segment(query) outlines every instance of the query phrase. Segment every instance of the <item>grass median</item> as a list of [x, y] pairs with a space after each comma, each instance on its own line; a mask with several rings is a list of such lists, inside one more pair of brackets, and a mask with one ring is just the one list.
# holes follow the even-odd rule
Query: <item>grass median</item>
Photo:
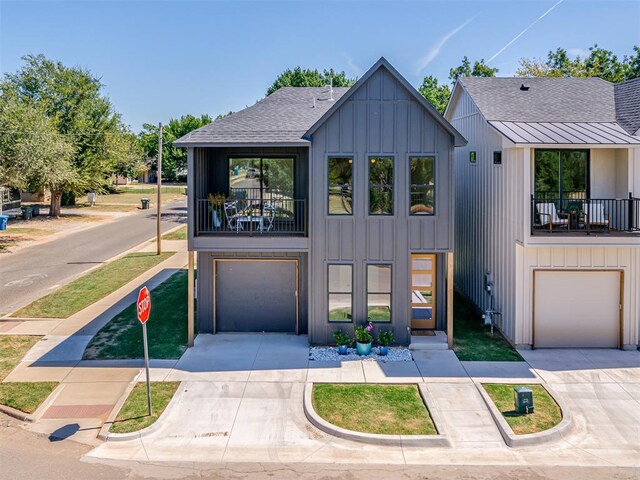
[[186, 240], [187, 238], [187, 226], [183, 226], [171, 232], [164, 234], [162, 237], [163, 240]]
[[24, 336], [2, 335], [0, 339], [0, 382], [0, 403], [27, 413], [33, 413], [40, 405], [53, 391], [57, 386], [59, 382], [3, 382], [6, 377], [18, 364], [30, 348], [40, 340], [40, 336]]
[[343, 384], [316, 384], [313, 388], [313, 406], [317, 414], [327, 421], [337, 426], [354, 431], [377, 434], [410, 435], [432, 435], [437, 434], [437, 430], [423, 401], [416, 385]]
[[[187, 341], [187, 270], [181, 270], [151, 291], [152, 305], [150, 316], [147, 325], [150, 358], [159, 359], [178, 359], [186, 349]], [[83, 355], [83, 359], [138, 359], [143, 358], [142, 326], [136, 318], [135, 304], [132, 304], [116, 316], [95, 335], [88, 345]]]
[[[484, 388], [515, 434], [526, 434], [537, 433], [552, 428], [561, 422], [562, 418], [562, 413], [560, 408], [545, 388], [541, 385], [517, 385], [495, 384], [483, 384]], [[516, 413], [514, 405], [514, 387], [523, 386], [529, 387], [533, 391], [534, 405], [534, 413], [526, 414], [520, 414]]]
[[88, 273], [47, 295], [35, 301], [12, 314], [13, 317], [40, 318], [67, 318], [110, 294], [153, 267], [175, 254], [170, 252], [159, 255], [152, 253], [133, 253], [106, 264]]
[[152, 415], [148, 415], [148, 410], [146, 388], [146, 383], [137, 383], [131, 392], [111, 426], [109, 431], [113, 433], [127, 433], [137, 431], [147, 427], [154, 423], [164, 411], [176, 392], [180, 382], [152, 382], [150, 385], [152, 404]]

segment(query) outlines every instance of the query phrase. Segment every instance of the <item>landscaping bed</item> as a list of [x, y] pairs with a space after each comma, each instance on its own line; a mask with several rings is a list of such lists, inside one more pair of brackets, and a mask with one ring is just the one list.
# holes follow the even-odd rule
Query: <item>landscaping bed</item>
[[309, 359], [313, 361], [338, 361], [361, 360], [375, 360], [383, 362], [409, 361], [413, 360], [412, 354], [408, 348], [396, 347], [390, 347], [386, 356], [378, 355], [378, 347], [373, 347], [370, 354], [366, 355], [358, 355], [356, 348], [349, 348], [346, 355], [340, 355], [335, 347], [310, 347]]
[[434, 435], [438, 433], [433, 421], [416, 385], [343, 384], [314, 384], [313, 389], [313, 397], [312, 402], [315, 412], [326, 421], [345, 429], [364, 433], [398, 435]]
[[492, 335], [489, 327], [485, 327], [482, 319], [475, 310], [473, 306], [461, 296], [456, 293], [454, 305], [454, 334], [453, 349], [460, 361], [524, 361], [520, 355], [504, 338], [495, 328]]
[[[150, 317], [147, 326], [150, 358], [159, 359], [179, 359], [187, 346], [187, 271], [182, 269], [150, 292], [153, 302]], [[143, 358], [142, 326], [137, 319], [135, 302], [117, 315], [95, 335], [89, 343], [83, 355], [83, 359], [138, 359]]]
[[[546, 389], [541, 385], [518, 385], [496, 384], [482, 384], [485, 390], [515, 434], [520, 435], [536, 433], [547, 430], [559, 424], [562, 420], [562, 411], [558, 405]], [[534, 405], [534, 412], [529, 414], [517, 414], [514, 408], [514, 387], [523, 386], [529, 387], [533, 391]]]
[[88, 273], [47, 295], [35, 301], [12, 314], [13, 317], [42, 318], [67, 318], [117, 290], [146, 271], [172, 256], [175, 253], [164, 253], [160, 256], [153, 253], [133, 253], [120, 258]]
[[109, 431], [112, 433], [128, 433], [140, 430], [153, 424], [164, 411], [176, 392], [180, 382], [152, 382], [150, 385], [152, 404], [152, 415], [148, 415], [146, 383], [142, 382], [135, 385], [114, 421], [111, 425]]

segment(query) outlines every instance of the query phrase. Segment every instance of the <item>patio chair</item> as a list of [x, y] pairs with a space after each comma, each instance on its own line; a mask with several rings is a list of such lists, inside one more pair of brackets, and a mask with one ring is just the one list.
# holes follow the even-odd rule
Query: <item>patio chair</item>
[[259, 231], [266, 232], [271, 231], [274, 226], [274, 220], [276, 208], [275, 204], [271, 202], [266, 202], [263, 209], [264, 213], [262, 221], [259, 226]]
[[[571, 215], [568, 213], [557, 212], [555, 203], [542, 203], [536, 204], [537, 213], [540, 219], [540, 223], [543, 227], [548, 225], [549, 232], [553, 232], [553, 226], [566, 226], [569, 231], [570, 229], [570, 223]], [[561, 216], [567, 218], [560, 218]]]
[[224, 203], [224, 212], [228, 227], [230, 230], [238, 232], [243, 230], [242, 223], [238, 221], [238, 201], [230, 201]]
[[609, 217], [607, 213], [605, 213], [604, 205], [601, 203], [593, 203], [585, 202], [583, 205], [583, 209], [588, 229], [589, 227], [594, 226], [606, 227], [609, 233], [610, 231], [610, 224]]

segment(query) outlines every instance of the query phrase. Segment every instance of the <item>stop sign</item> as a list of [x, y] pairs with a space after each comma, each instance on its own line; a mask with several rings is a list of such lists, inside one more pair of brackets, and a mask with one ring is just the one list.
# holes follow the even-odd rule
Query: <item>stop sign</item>
[[143, 324], [148, 320], [150, 312], [151, 306], [150, 292], [146, 286], [140, 290], [138, 297], [136, 306], [137, 308], [137, 316], [139, 321]]

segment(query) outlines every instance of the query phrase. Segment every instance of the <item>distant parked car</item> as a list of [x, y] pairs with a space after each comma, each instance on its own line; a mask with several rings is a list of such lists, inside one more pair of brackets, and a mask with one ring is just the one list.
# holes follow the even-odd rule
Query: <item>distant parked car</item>
[[259, 174], [258, 169], [254, 168], [248, 168], [245, 175], [245, 178], [258, 178], [259, 176]]

